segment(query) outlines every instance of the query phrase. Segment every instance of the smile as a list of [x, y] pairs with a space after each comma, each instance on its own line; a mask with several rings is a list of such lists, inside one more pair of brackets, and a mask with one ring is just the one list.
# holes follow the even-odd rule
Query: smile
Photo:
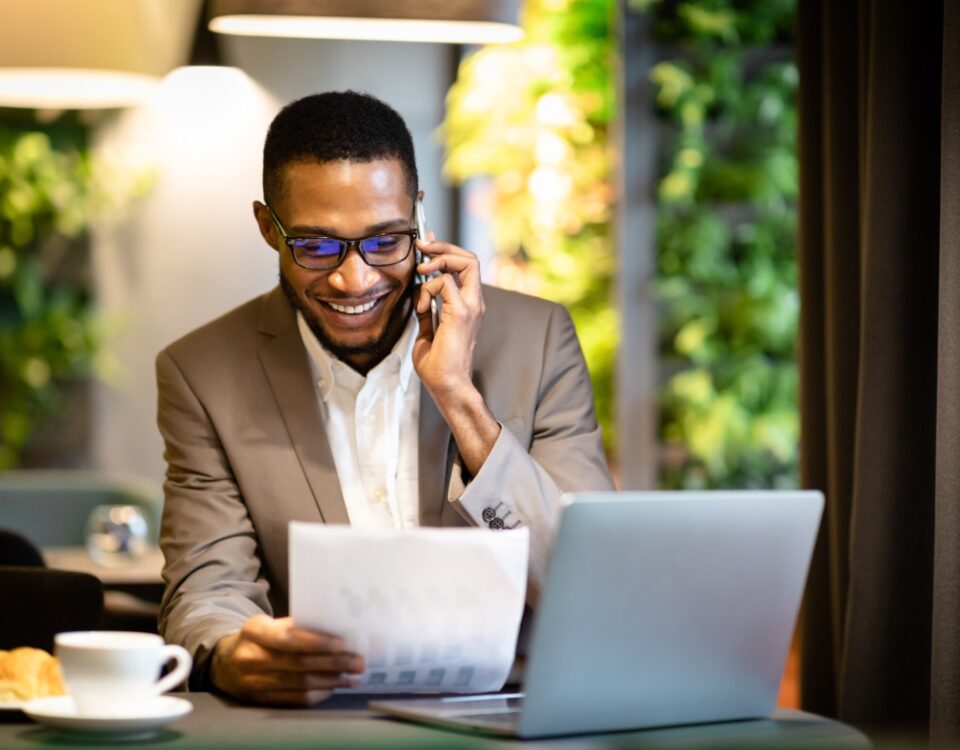
[[340, 305], [330, 302], [328, 303], [331, 308], [338, 312], [353, 315], [363, 313], [373, 308], [380, 299], [376, 299], [358, 306], [346, 306]]

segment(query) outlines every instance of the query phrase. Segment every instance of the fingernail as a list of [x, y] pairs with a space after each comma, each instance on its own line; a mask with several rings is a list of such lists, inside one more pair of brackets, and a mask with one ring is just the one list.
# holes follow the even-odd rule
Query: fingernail
[[343, 649], [343, 641], [339, 638], [334, 638], [330, 640], [329, 647], [331, 651], [337, 652]]

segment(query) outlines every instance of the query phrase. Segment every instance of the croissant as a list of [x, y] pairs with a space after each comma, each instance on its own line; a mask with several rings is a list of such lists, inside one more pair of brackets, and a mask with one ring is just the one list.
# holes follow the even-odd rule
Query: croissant
[[22, 647], [7, 651], [0, 650], [0, 701], [21, 701], [44, 696], [61, 695], [65, 693], [60, 671], [59, 663], [56, 658], [42, 650], [26, 647]]

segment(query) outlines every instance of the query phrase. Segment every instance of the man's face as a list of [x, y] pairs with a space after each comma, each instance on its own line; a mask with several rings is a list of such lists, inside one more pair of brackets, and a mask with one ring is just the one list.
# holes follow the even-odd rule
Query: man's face
[[[257, 203], [255, 210], [262, 234], [269, 243], [279, 250], [281, 283], [292, 304], [300, 311], [325, 348], [364, 374], [387, 355], [402, 332], [410, 309], [415, 250], [403, 261], [391, 266], [372, 267], [366, 264], [356, 248], [351, 248], [340, 267], [330, 270], [311, 270], [298, 266], [263, 206]], [[296, 162], [285, 166], [280, 196], [274, 199], [273, 209], [289, 235], [329, 235], [350, 239], [410, 228], [414, 204], [407, 188], [405, 171], [400, 160], [392, 158], [366, 162]]]

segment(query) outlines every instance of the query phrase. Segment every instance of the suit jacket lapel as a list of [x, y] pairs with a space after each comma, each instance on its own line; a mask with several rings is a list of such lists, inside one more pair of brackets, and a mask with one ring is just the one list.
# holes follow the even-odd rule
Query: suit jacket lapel
[[453, 461], [452, 436], [449, 427], [442, 417], [427, 389], [421, 385], [420, 402], [418, 463], [419, 487], [419, 521], [421, 526], [439, 526], [442, 512], [446, 502], [446, 493]]
[[349, 519], [343, 499], [339, 480], [319, 410], [317, 393], [313, 385], [307, 355], [297, 326], [295, 312], [278, 287], [266, 297], [261, 317], [260, 330], [272, 336], [260, 349], [259, 356], [285, 425], [292, 445], [309, 483], [318, 509], [324, 522], [328, 524], [349, 524]]

